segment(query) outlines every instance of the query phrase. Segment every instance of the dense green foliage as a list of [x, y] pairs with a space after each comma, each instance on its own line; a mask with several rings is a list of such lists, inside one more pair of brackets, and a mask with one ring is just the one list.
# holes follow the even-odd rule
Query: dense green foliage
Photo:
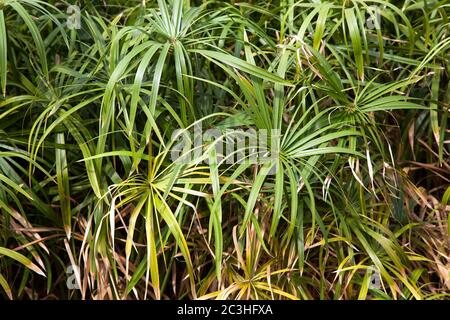
[[[129, 1], [76, 1], [0, 0], [0, 296], [13, 299], [368, 299], [445, 299], [450, 297], [450, 242], [449, 238], [450, 184], [450, 138], [448, 122], [450, 90], [450, 2], [446, 0], [307, 0], [191, 1], [187, 0]], [[272, 160], [260, 163], [226, 161], [214, 147], [228, 138], [229, 129], [268, 131], [271, 146], [280, 150]], [[204, 130], [214, 128], [224, 134], [215, 140], [204, 140], [190, 161], [177, 162], [171, 156], [174, 146], [173, 134], [191, 132], [200, 125]], [[72, 3], [81, 9], [78, 22], [76, 9]]]

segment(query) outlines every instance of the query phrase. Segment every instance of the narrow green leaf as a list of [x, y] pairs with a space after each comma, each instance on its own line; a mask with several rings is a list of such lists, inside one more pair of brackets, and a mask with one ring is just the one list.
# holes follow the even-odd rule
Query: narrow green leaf
[[11, 258], [15, 260], [36, 273], [45, 277], [45, 273], [36, 265], [33, 262], [23, 255], [15, 251], [2, 247], [0, 247], [0, 255], [4, 255]]
[[271, 73], [257, 66], [249, 64], [245, 61], [235, 57], [229, 54], [208, 50], [192, 49], [194, 50], [189, 50], [194, 53], [198, 53], [211, 60], [226, 64], [241, 71], [265, 80], [270, 81], [277, 83], [281, 83], [285, 85], [291, 85], [288, 81], [283, 79], [278, 76]]
[[351, 42], [351, 47], [353, 51], [359, 79], [364, 80], [364, 68], [363, 53], [361, 41], [361, 37], [360, 32], [355, 14], [354, 8], [345, 9], [345, 15], [352, 43]]
[[3, 96], [6, 96], [7, 72], [8, 70], [7, 63], [8, 62], [7, 55], [7, 35], [6, 30], [4, 13], [2, 9], [0, 9], [0, 34], [2, 35], [0, 38], [0, 83], [1, 89]]
[[[71, 232], [71, 221], [72, 217], [70, 199], [69, 176], [69, 172], [68, 168], [66, 150], [61, 148], [56, 148], [55, 154], [56, 160], [57, 182], [59, 198], [60, 205], [64, 227], [67, 236], [70, 240]], [[56, 136], [56, 143], [64, 146], [65, 142], [64, 133], [58, 133]]]

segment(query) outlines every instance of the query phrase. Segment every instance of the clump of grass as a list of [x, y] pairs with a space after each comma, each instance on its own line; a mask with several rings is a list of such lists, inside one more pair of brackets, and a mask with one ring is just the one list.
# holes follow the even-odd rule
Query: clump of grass
[[[79, 30], [67, 26], [66, 4], [58, 1], [0, 0], [0, 277], [1, 295], [11, 299], [444, 299], [449, 297], [449, 214], [450, 208], [448, 111], [450, 62], [449, 7], [437, 1], [296, 1], [278, 0], [244, 2], [171, 0], [145, 1], [108, 1], [109, 5], [80, 0]], [[265, 162], [227, 161], [241, 152], [249, 157], [255, 150], [248, 146], [227, 155], [216, 146], [233, 138], [230, 132], [267, 132], [273, 158]], [[199, 127], [216, 130], [217, 136], [185, 150], [194, 156], [186, 161], [174, 161], [172, 154], [178, 143], [173, 138], [186, 136]]]

